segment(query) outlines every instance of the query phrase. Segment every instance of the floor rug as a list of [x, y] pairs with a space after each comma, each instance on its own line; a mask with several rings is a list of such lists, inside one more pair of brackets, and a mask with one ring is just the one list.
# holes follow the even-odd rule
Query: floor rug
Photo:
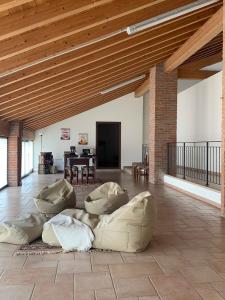
[[[14, 254], [15, 256], [22, 255], [38, 255], [53, 254], [64, 253], [63, 249], [60, 247], [51, 246], [45, 243], [40, 239], [34, 241], [29, 244], [21, 245]], [[93, 248], [86, 252], [112, 252], [112, 250], [107, 250], [95, 249]]]

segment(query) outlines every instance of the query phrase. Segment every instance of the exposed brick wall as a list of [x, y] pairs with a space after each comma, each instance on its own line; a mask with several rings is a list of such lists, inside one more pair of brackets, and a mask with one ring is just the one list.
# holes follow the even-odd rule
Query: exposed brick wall
[[1, 121], [0, 119], [0, 137], [8, 137], [9, 133], [9, 123], [5, 121]]
[[221, 139], [222, 143], [221, 154], [221, 207], [222, 215], [224, 215], [225, 217], [225, 0], [224, 0], [223, 11], [223, 68], [222, 91], [222, 135]]
[[8, 185], [11, 186], [17, 186], [21, 185], [21, 167], [22, 147], [22, 140], [23, 126], [22, 122], [15, 121], [12, 122], [10, 122], [9, 126], [8, 147]]
[[149, 115], [150, 113], [149, 120], [149, 180], [151, 183], [158, 184], [163, 183], [163, 176], [167, 171], [167, 146], [169, 142], [176, 142], [177, 116], [177, 71], [174, 71], [168, 74], [164, 72], [164, 67], [162, 63], [153, 67], [150, 71]]

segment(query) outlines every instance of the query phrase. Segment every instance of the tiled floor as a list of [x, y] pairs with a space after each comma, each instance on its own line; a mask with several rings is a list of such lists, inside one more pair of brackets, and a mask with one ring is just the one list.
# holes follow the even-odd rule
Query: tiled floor
[[[45, 299], [64, 300], [111, 300], [115, 299], [126, 300], [217, 300], [225, 299], [225, 219], [221, 218], [218, 210], [179, 193], [169, 188], [161, 186], [154, 187], [142, 182], [136, 184], [129, 174], [104, 172], [97, 175], [106, 181], [111, 180], [117, 181], [130, 191], [130, 196], [150, 188], [158, 207], [158, 223], [156, 235], [153, 242], [145, 252], [136, 254], [110, 252], [106, 253], [75, 253], [34, 256], [13, 256], [16, 246], [4, 244], [0, 244], [0, 299], [31, 300]], [[15, 217], [21, 214], [35, 210], [32, 198], [41, 187], [55, 181], [61, 175], [39, 176], [35, 174], [25, 179], [21, 188], [9, 188], [0, 192], [0, 219], [3, 220], [8, 217]]]

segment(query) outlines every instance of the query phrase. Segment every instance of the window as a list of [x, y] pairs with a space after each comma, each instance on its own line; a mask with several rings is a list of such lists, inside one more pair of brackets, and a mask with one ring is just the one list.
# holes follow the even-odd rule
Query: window
[[0, 189], [7, 185], [7, 139], [5, 138], [0, 138]]
[[22, 177], [27, 175], [31, 172], [33, 171], [33, 142], [31, 141], [23, 141], [22, 144], [22, 158], [21, 175]]

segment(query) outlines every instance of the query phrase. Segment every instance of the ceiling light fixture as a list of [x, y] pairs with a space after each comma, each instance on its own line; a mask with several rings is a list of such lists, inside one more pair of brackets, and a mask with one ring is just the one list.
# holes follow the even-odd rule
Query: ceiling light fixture
[[207, 6], [214, 3], [218, 2], [220, 0], [198, 0], [193, 3], [189, 4], [162, 14], [139, 23], [129, 26], [126, 30], [128, 35], [131, 35], [146, 29], [160, 24], [169, 21], [173, 19], [194, 11]]
[[113, 91], [120, 88], [121, 87], [125, 86], [132, 83], [145, 78], [146, 76], [147, 75], [142, 75], [140, 76], [139, 76], [130, 80], [123, 82], [114, 86], [104, 90], [99, 93], [102, 95], [103, 95]]

